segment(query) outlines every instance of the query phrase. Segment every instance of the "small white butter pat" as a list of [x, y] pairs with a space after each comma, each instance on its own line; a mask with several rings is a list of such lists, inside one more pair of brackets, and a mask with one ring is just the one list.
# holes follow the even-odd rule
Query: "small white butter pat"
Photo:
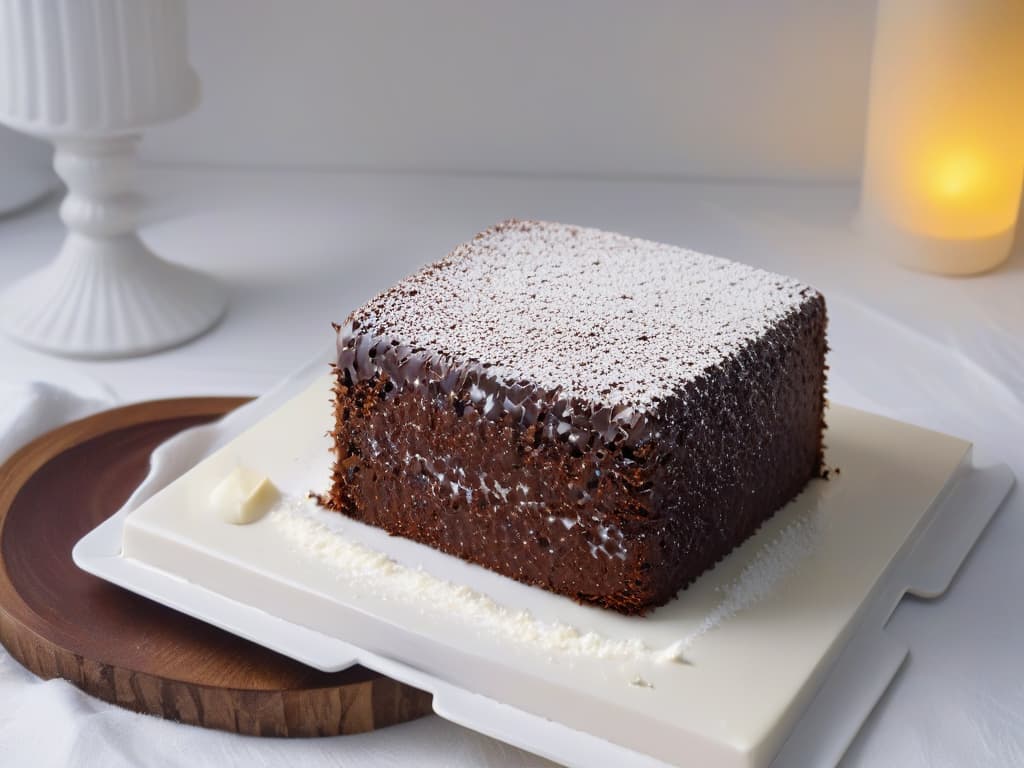
[[279, 498], [279, 492], [268, 477], [256, 471], [240, 466], [226, 476], [212, 491], [209, 498], [210, 505], [222, 520], [231, 524], [242, 525], [254, 522], [264, 515]]

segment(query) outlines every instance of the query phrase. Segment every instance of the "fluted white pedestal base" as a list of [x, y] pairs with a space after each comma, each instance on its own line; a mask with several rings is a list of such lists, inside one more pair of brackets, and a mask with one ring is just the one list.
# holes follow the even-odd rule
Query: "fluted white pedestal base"
[[202, 273], [166, 262], [151, 252], [132, 231], [113, 238], [97, 238], [75, 233], [70, 234], [56, 259], [48, 266], [11, 285], [0, 296], [0, 328], [17, 341], [53, 354], [85, 358], [112, 358], [144, 354], [171, 347], [194, 338], [212, 327], [222, 317], [227, 303], [224, 291], [217, 282]]
[[11, 127], [55, 142], [54, 168], [69, 189], [59, 211], [69, 233], [55, 262], [0, 293], [0, 329], [19, 341], [57, 355], [98, 358], [142, 355], [185, 342], [210, 328], [224, 313], [226, 299], [220, 287], [207, 276], [160, 260], [136, 236], [140, 200], [135, 196], [136, 148], [142, 129], [189, 111], [198, 97], [198, 79], [187, 62], [185, 0], [67, 0], [63, 2], [0, 0], [0, 59], [0, 119]]

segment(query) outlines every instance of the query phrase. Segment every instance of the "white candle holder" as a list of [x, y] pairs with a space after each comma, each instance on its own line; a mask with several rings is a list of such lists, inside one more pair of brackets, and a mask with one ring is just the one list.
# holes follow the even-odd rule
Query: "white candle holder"
[[1015, 237], [1024, 171], [1024, 98], [1021, 91], [1024, 68], [1024, 3], [1018, 0], [878, 0], [860, 221], [871, 248], [912, 269], [951, 275], [973, 274], [993, 269], [1006, 259]]
[[140, 355], [180, 344], [205, 332], [220, 319], [227, 303], [222, 288], [207, 275], [164, 261], [147, 248], [136, 233], [139, 204], [134, 189], [137, 143], [144, 127], [187, 113], [198, 100], [198, 80], [187, 63], [184, 0], [0, 0], [0, 120], [17, 130], [52, 140], [56, 146], [54, 167], [69, 189], [59, 211], [69, 232], [55, 261], [0, 293], [0, 328], [19, 342], [52, 353], [76, 357], [107, 358]]

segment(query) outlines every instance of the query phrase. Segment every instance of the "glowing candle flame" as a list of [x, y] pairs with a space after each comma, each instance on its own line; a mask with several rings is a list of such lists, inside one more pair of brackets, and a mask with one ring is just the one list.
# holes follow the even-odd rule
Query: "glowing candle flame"
[[1004, 261], [1014, 240], [1024, 174], [1024, 99], [1020, 99], [1020, 83], [1024, 81], [1024, 2], [1020, 0], [878, 0], [860, 221], [869, 237], [870, 249], [917, 269], [948, 274], [968, 274], [988, 270]]
[[937, 162], [932, 170], [929, 187], [939, 196], [950, 199], [958, 199], [970, 197], [983, 191], [987, 176], [985, 165], [978, 155], [967, 152], [961, 152], [946, 156]]

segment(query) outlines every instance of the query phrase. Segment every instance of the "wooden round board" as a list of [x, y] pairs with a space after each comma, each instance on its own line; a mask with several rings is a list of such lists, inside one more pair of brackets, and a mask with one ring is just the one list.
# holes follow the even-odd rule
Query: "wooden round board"
[[73, 545], [85, 534], [118, 509], [146, 474], [151, 451], [164, 440], [186, 428], [212, 420], [246, 401], [240, 398], [192, 398], [149, 402], [111, 410], [62, 427], [27, 445], [0, 468], [0, 642], [27, 668], [42, 678], [64, 678], [96, 697], [126, 708], [187, 723], [252, 735], [305, 737], [358, 733], [413, 719], [431, 712], [431, 695], [359, 667], [328, 675], [79, 571], [70, 558]]

